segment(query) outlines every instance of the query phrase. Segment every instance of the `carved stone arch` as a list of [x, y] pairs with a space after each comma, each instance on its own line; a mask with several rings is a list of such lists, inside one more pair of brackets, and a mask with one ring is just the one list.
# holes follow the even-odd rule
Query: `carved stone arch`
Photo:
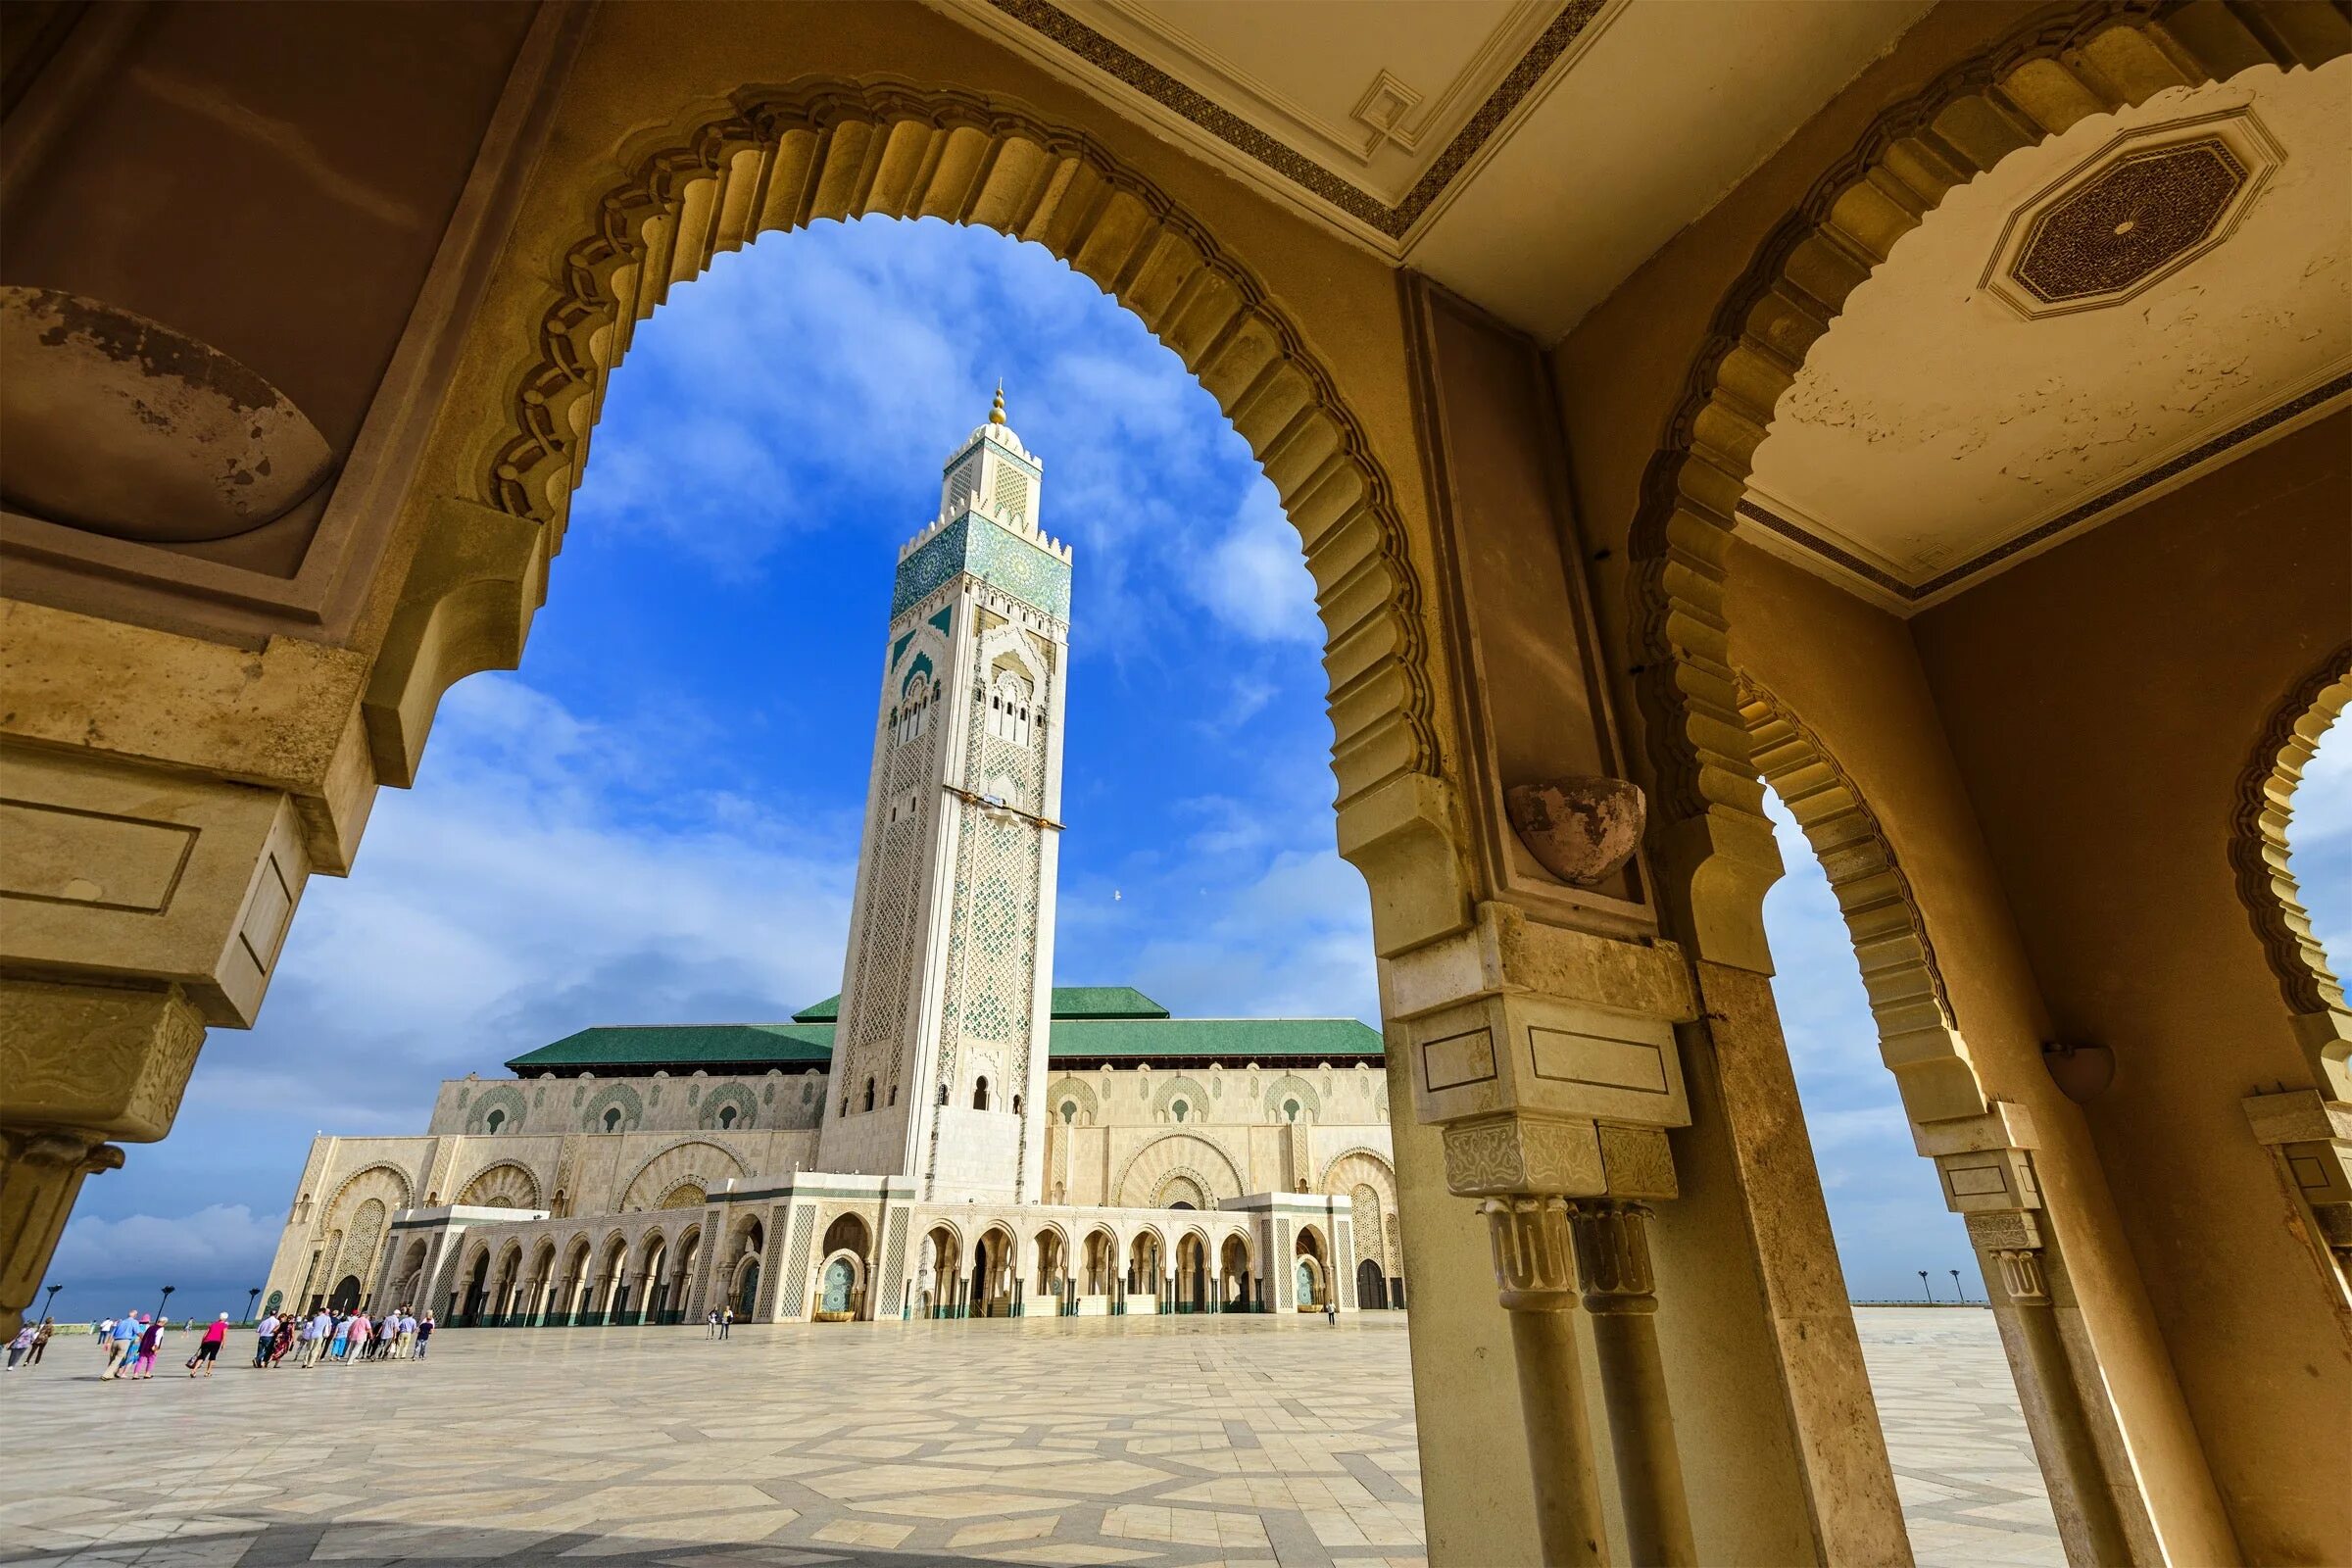
[[[741, 1178], [750, 1175], [750, 1169], [732, 1152], [717, 1144], [691, 1139], [667, 1147], [642, 1164], [625, 1189], [619, 1205], [620, 1211], [649, 1210], [669, 1206], [701, 1208], [708, 1193], [727, 1177]], [[674, 1201], [687, 1187], [700, 1188], [700, 1195], [690, 1202]]]
[[1650, 814], [1667, 895], [1699, 956], [1762, 965], [1756, 910], [1777, 867], [1730, 660], [1724, 561], [1755, 452], [1813, 345], [1828, 332], [1847, 298], [1951, 190], [2087, 118], [2142, 103], [2161, 89], [2227, 79], [2250, 69], [2315, 67], [2346, 50], [2340, 19], [2321, 26], [2272, 25], [2266, 4], [2131, 7], [2094, 0], [2056, 17], [2042, 16], [1887, 110], [1772, 230], [1718, 306], [1644, 480], [1629, 542], [1629, 661], [1650, 762]]
[[1240, 1167], [1218, 1145], [1193, 1133], [1169, 1133], [1143, 1146], [1126, 1161], [1111, 1189], [1113, 1203], [1125, 1207], [1154, 1207], [1159, 1191], [1171, 1175], [1193, 1180], [1210, 1200], [1238, 1197], [1247, 1189]]
[[[727, 1084], [712, 1089], [705, 1096], [699, 1108], [699, 1126], [706, 1131], [739, 1132], [752, 1130], [758, 1124], [759, 1099], [743, 1085]], [[722, 1125], [721, 1114], [729, 1106], [738, 1112], [731, 1125]]]
[[[625, 1083], [611, 1083], [588, 1101], [582, 1112], [582, 1128], [591, 1132], [634, 1132], [642, 1122], [644, 1106], [642, 1098], [634, 1087]], [[606, 1113], [616, 1108], [620, 1113], [615, 1125], [609, 1130], [605, 1124]]]
[[1209, 1094], [1207, 1088], [1192, 1076], [1180, 1072], [1171, 1076], [1168, 1081], [1154, 1089], [1152, 1105], [1154, 1115], [1169, 1115], [1175, 1100], [1182, 1096], [1196, 1111], [1209, 1102]]
[[321, 1212], [321, 1229], [332, 1228], [362, 1201], [370, 1197], [382, 1198], [389, 1211], [396, 1212], [414, 1206], [414, 1186], [408, 1174], [393, 1164], [376, 1162], [364, 1167], [340, 1183], [329, 1202]]
[[535, 1175], [524, 1166], [513, 1160], [497, 1160], [483, 1167], [459, 1188], [455, 1202], [459, 1205], [535, 1209], [542, 1208], [540, 1183]]
[[[508, 1136], [521, 1131], [525, 1120], [526, 1101], [518, 1086], [512, 1084], [495, 1084], [484, 1089], [466, 1107], [466, 1132], [468, 1136]], [[499, 1111], [501, 1118], [495, 1131], [489, 1126], [489, 1117], [493, 1111]]]
[[1316, 1190], [1329, 1195], [1344, 1195], [1360, 1181], [1368, 1180], [1376, 1187], [1382, 1189], [1393, 1204], [1396, 1188], [1393, 1162], [1382, 1152], [1367, 1146], [1358, 1145], [1346, 1150], [1325, 1164]]
[[2326, 732], [2352, 702], [2352, 643], [2334, 649], [2269, 715], [2238, 785], [2230, 858], [2264, 956], [2278, 985], [2325, 1099], [2352, 1101], [2352, 1016], [2341, 981], [2329, 970], [2289, 863], [2288, 830], [2294, 794]]
[[1322, 1099], [1315, 1087], [1305, 1079], [1294, 1073], [1285, 1073], [1271, 1081], [1263, 1091], [1262, 1102], [1268, 1121], [1287, 1125], [1291, 1118], [1285, 1114], [1282, 1107], [1287, 1100], [1297, 1099], [1300, 1105], [1300, 1120], [1320, 1119], [1322, 1111]]
[[1739, 713], [1749, 736], [1752, 764], [1793, 814], [1824, 868], [1849, 932], [1878, 1030], [1881, 1055], [1894, 1075], [1908, 1116], [1915, 1124], [1981, 1114], [1989, 1102], [1959, 1029], [1918, 899], [1882, 825], [1856, 786], [1813, 733], [1763, 689], [1742, 676], [1738, 687]]
[[1074, 1102], [1078, 1108], [1075, 1125], [1093, 1125], [1100, 1115], [1100, 1100], [1093, 1086], [1080, 1077], [1066, 1074], [1053, 1081], [1047, 1093], [1045, 1103], [1052, 1118], [1059, 1121], [1061, 1114], [1060, 1108], [1065, 1102]]
[[[1055, 125], [1005, 98], [875, 76], [744, 87], [727, 102], [686, 106], [606, 161], [542, 162], [543, 203], [572, 203], [570, 220], [547, 214], [565, 248], [516, 259], [516, 268], [551, 282], [530, 343], [518, 344], [502, 431], [471, 453], [482, 505], [520, 526], [437, 529], [415, 559], [364, 709], [385, 781], [409, 784], [439, 694], [474, 669], [513, 666], [562, 533], [611, 370], [625, 354], [635, 325], [721, 252], [823, 219], [936, 217], [1039, 243], [1135, 313], [1188, 367], [1250, 446], [1300, 536], [1325, 624], [1338, 800], [1344, 808], [1381, 787], [1419, 777], [1405, 792], [1418, 808], [1443, 792], [1423, 586], [1392, 484], [1333, 378], [1257, 277], [1170, 197], [1086, 133]], [[625, 169], [618, 186], [593, 187], [584, 172]]]

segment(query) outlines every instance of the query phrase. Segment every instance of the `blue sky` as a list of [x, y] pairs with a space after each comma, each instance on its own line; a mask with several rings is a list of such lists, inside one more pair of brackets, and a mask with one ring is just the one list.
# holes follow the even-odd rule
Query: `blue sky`
[[[407, 1134], [422, 1128], [436, 1086], [592, 1023], [777, 1018], [837, 989], [895, 553], [936, 511], [941, 464], [985, 414], [1001, 375], [1012, 424], [1046, 463], [1042, 522], [1077, 549], [1057, 960], [1060, 983], [1134, 983], [1182, 1013], [1377, 1015], [1364, 888], [1333, 849], [1329, 742], [1310, 581], [1269, 487], [1210, 399], [1134, 319], [1044, 251], [987, 231], [877, 220], [769, 236], [672, 296], [614, 379], [584, 485], [521, 670], [464, 681], [445, 700], [415, 790], [381, 795], [351, 879], [311, 882], [259, 1027], [212, 1034], [169, 1142], [129, 1148], [126, 1169], [89, 1181], [51, 1276], [65, 1316], [147, 1306], [172, 1282], [174, 1311], [239, 1310], [265, 1275], [312, 1133]], [[1817, 862], [1781, 816], [1788, 876], [1767, 899], [1779, 995], [1851, 1291], [1860, 1298], [1915, 1296], [1925, 1266], [1948, 1299], [1955, 1266], [1981, 1299], [1965, 1241], [1909, 1142], [1844, 931]], [[2352, 887], [2352, 747], [2333, 746], [2297, 804], [2306, 887]], [[2321, 911], [2341, 955], [2352, 909]]]

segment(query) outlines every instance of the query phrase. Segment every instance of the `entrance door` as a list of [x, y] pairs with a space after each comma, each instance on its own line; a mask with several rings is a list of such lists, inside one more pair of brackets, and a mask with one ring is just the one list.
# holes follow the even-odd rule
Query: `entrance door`
[[749, 1319], [754, 1313], [758, 1298], [760, 1271], [759, 1263], [755, 1260], [743, 1269], [735, 1309], [738, 1320]]
[[1302, 1307], [1317, 1304], [1314, 1270], [1308, 1260], [1301, 1257], [1297, 1264], [1298, 1300]]
[[1388, 1303], [1385, 1276], [1378, 1262], [1371, 1259], [1363, 1259], [1357, 1267], [1357, 1292], [1359, 1308], [1387, 1309]]
[[820, 1310], [826, 1313], [847, 1313], [851, 1310], [852, 1295], [854, 1288], [854, 1270], [847, 1258], [835, 1258], [826, 1268], [823, 1274]]

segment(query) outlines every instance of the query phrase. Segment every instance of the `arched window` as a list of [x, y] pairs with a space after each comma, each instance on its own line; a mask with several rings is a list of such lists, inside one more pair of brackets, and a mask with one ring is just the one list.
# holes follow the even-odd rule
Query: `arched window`
[[983, 1076], [976, 1080], [972, 1102], [972, 1108], [985, 1111], [989, 1106], [989, 1087], [987, 1078]]
[[1023, 1102], [1022, 1097], [1016, 1094], [1012, 1099], [1010, 1107], [1013, 1114], [1017, 1116], [1021, 1114]]
[[604, 1115], [603, 1124], [606, 1131], [610, 1133], [617, 1130], [622, 1118], [622, 1112], [619, 1107], [615, 1106], [607, 1109]]
[[1300, 1103], [1295, 1099], [1285, 1101], [1283, 1108], [1288, 1121], [1295, 1123], [1298, 1119], [1300, 1109]]
[[950, 1085], [944, 1082], [939, 1085], [938, 1096], [938, 1104], [942, 1107], [946, 1107], [950, 1103], [951, 1090]]
[[506, 1113], [503, 1109], [493, 1108], [485, 1118], [485, 1129], [488, 1134], [496, 1135], [506, 1119]]
[[888, 1095], [888, 1104], [895, 1106], [897, 1099], [898, 1090], [898, 1086], [894, 1083], [890, 1088]]
[[1189, 1107], [1186, 1102], [1182, 1100], [1173, 1101], [1170, 1108], [1175, 1121], [1181, 1123], [1185, 1120]]
[[718, 1126], [723, 1129], [730, 1129], [734, 1126], [738, 1114], [737, 1107], [728, 1104], [720, 1110], [718, 1117]]
[[1065, 1100], [1060, 1106], [1060, 1115], [1065, 1125], [1073, 1125], [1078, 1107], [1074, 1100]]
[[874, 1079], [869, 1076], [864, 1085], [862, 1100], [862, 1109], [869, 1112], [875, 1107], [876, 1084]]

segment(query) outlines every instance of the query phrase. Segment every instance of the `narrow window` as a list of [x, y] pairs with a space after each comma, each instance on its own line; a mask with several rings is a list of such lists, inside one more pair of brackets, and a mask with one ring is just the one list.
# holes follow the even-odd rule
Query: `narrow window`
[[485, 1120], [486, 1131], [493, 1135], [497, 1134], [506, 1119], [504, 1109], [493, 1109], [488, 1114]]
[[1061, 1117], [1065, 1125], [1073, 1125], [1078, 1106], [1074, 1101], [1064, 1101], [1060, 1107]]
[[987, 1077], [983, 1076], [977, 1079], [972, 1102], [972, 1109], [987, 1110], [989, 1103], [989, 1089]]
[[610, 1107], [605, 1113], [603, 1120], [605, 1130], [610, 1133], [617, 1130], [623, 1114], [618, 1107]]
[[1283, 1105], [1287, 1120], [1295, 1123], [1298, 1119], [1300, 1107], [1298, 1102], [1295, 1100], [1287, 1100]]
[[738, 1114], [735, 1106], [729, 1105], [722, 1108], [718, 1117], [719, 1126], [723, 1129], [732, 1129]]
[[1013, 1114], [1017, 1116], [1022, 1112], [1022, 1097], [1016, 1094], [1012, 1099], [1010, 1107]]
[[1184, 1122], [1188, 1108], [1186, 1102], [1179, 1100], [1172, 1103], [1171, 1107], [1174, 1120], [1179, 1123]]
[[863, 1091], [862, 1109], [866, 1111], [871, 1111], [875, 1105], [876, 1083], [870, 1076], [865, 1082]]

